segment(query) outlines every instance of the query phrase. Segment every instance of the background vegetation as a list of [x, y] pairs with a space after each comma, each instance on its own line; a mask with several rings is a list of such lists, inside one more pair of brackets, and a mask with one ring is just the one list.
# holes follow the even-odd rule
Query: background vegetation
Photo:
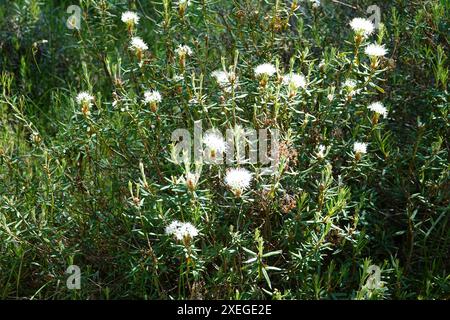
[[[446, 299], [450, 298], [449, 247], [449, 66], [450, 2], [445, 0], [343, 1], [323, 0], [319, 8], [304, 0], [294, 12], [290, 1], [195, 0], [181, 16], [175, 2], [91, 0], [76, 1], [0, 0], [0, 298], [69, 299], [173, 298], [224, 299]], [[234, 109], [239, 123], [259, 127], [279, 127], [282, 131], [283, 165], [276, 176], [259, 176], [257, 166], [251, 189], [240, 199], [236, 199], [222, 183], [225, 166], [204, 167], [195, 193], [176, 181], [187, 169], [170, 161], [172, 130], [193, 127], [193, 121], [202, 119], [204, 127], [226, 128], [232, 125]], [[366, 57], [360, 52], [361, 66], [354, 68], [354, 43], [349, 23], [353, 17], [368, 17], [367, 6], [379, 5], [384, 28], [370, 39], [383, 41], [389, 52], [379, 69], [367, 83]], [[293, 70], [308, 77], [308, 88], [289, 103], [276, 93], [279, 86], [274, 79], [264, 94], [254, 77], [253, 68], [266, 61], [277, 65], [280, 72]], [[119, 16], [128, 9], [137, 12], [141, 18], [135, 32], [150, 46], [141, 68], [128, 48], [130, 36]], [[210, 74], [223, 64], [235, 66], [241, 84], [231, 98], [224, 95]], [[191, 221], [201, 232], [186, 248], [163, 232], [173, 219]], [[82, 271], [82, 290], [67, 290], [65, 268], [76, 263]], [[90, 117], [83, 117], [74, 97], [82, 90], [96, 96]], [[141, 104], [143, 90], [158, 89], [163, 97], [156, 113]], [[379, 99], [390, 112], [374, 126], [365, 106]], [[67, 29], [68, 6], [78, 4], [83, 12], [80, 31]], [[361, 92], [348, 102], [341, 90], [342, 83], [350, 77], [361, 81]], [[382, 285], [372, 289], [365, 284], [372, 264], [381, 267]], [[174, 52], [179, 44], [188, 44], [193, 51], [183, 71]], [[368, 151], [358, 163], [352, 159], [353, 141], [368, 141]], [[314, 156], [319, 143], [330, 148], [323, 161]], [[243, 224], [237, 230], [236, 219], [241, 215]], [[334, 100], [327, 99], [335, 87]], [[280, 107], [282, 112], [275, 114], [272, 109]]]

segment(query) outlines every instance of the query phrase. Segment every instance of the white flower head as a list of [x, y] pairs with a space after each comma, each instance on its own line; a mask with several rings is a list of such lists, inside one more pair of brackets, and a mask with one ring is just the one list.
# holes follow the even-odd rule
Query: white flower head
[[366, 37], [372, 34], [375, 28], [374, 24], [369, 20], [368, 19], [360, 18], [354, 18], [350, 23], [351, 28], [359, 35]]
[[367, 108], [372, 111], [384, 117], [386, 117], [388, 113], [387, 108], [380, 102], [373, 102], [375, 103], [371, 103]]
[[198, 235], [198, 230], [195, 226], [190, 223], [183, 223], [180, 227], [175, 234], [175, 236], [178, 240], [182, 240], [188, 238], [188, 239], [192, 239]]
[[319, 145], [317, 149], [319, 150], [316, 153], [316, 157], [319, 159], [323, 159], [325, 157], [326, 147], [323, 145]]
[[90, 105], [94, 98], [92, 95], [85, 91], [81, 92], [76, 96], [76, 102], [80, 105]]
[[225, 178], [225, 182], [234, 194], [239, 197], [243, 191], [249, 188], [252, 180], [252, 175], [249, 171], [244, 168], [232, 168], [227, 171]]
[[190, 223], [181, 222], [174, 220], [170, 225], [166, 227], [165, 231], [167, 235], [173, 236], [178, 240], [190, 240], [197, 236], [198, 232], [197, 228]]
[[147, 44], [139, 37], [132, 37], [130, 44], [130, 49], [136, 51], [142, 51], [140, 52], [147, 50], [148, 48]]
[[221, 70], [216, 70], [211, 73], [211, 76], [215, 78], [220, 87], [228, 85], [229, 82], [227, 73]]
[[277, 70], [276, 69], [274, 65], [270, 63], [264, 63], [259, 65], [254, 69], [255, 75], [256, 77], [260, 77], [265, 76], [269, 77], [275, 74]]
[[140, 17], [134, 12], [130, 11], [127, 11], [122, 13], [121, 18], [122, 22], [123, 22], [130, 26], [137, 25], [139, 22]]
[[214, 158], [216, 154], [222, 154], [226, 149], [226, 143], [222, 136], [216, 133], [207, 133], [203, 138], [204, 143], [208, 148], [211, 153], [211, 154]]
[[371, 44], [370, 44], [365, 48], [365, 52], [368, 56], [373, 57], [380, 57], [384, 56], [388, 53], [387, 49], [385, 49], [384, 45], [380, 45], [375, 43]]
[[351, 79], [348, 79], [343, 83], [343, 87], [347, 89], [353, 89], [357, 86], [357, 82], [356, 81]]
[[351, 97], [352, 97], [361, 91], [361, 89], [356, 89], [357, 85], [357, 81], [356, 81], [352, 79], [348, 79], [343, 83], [343, 87], [346, 91], [348, 96]]
[[288, 85], [290, 87], [294, 89], [302, 88], [306, 88], [307, 82], [306, 84], [306, 79], [304, 75], [295, 73], [294, 73], [283, 76], [284, 77], [282, 81], [284, 85]]
[[191, 56], [193, 52], [192, 53], [192, 49], [189, 46], [180, 44], [175, 50], [175, 53], [180, 57]]
[[154, 90], [149, 90], [144, 92], [144, 100], [143, 98], [144, 103], [149, 104], [158, 103], [162, 101], [161, 95], [158, 91]]
[[217, 83], [221, 89], [222, 89], [226, 92], [231, 92], [233, 88], [236, 89], [238, 85], [238, 83], [237, 78], [235, 73], [231, 71], [230, 72], [226, 72], [221, 70], [216, 70], [211, 73], [211, 76], [215, 78]]
[[182, 224], [182, 223], [176, 220], [175, 220], [169, 224], [165, 229], [165, 233], [168, 235], [174, 235], [176, 231]]
[[368, 144], [367, 143], [359, 142], [355, 142], [353, 148], [353, 152], [354, 150], [355, 154], [363, 154], [367, 153], [367, 148]]

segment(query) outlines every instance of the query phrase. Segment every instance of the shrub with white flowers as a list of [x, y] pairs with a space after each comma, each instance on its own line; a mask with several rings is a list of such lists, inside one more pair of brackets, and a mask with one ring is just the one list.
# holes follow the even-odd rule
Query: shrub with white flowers
[[[54, 17], [56, 10], [52, 1], [15, 0], [15, 7], [0, 6], [0, 282], [2, 298], [47, 299], [236, 299], [447, 299], [450, 286], [448, 260], [449, 148], [449, 42], [450, 10], [445, 1], [378, 1], [381, 17], [373, 1], [265, 0], [240, 1], [192, 0], [130, 1], [80, 0], [81, 17], [75, 14], [64, 24]], [[61, 277], [68, 264], [80, 266], [83, 276], [82, 287], [76, 291], [61, 289]]]

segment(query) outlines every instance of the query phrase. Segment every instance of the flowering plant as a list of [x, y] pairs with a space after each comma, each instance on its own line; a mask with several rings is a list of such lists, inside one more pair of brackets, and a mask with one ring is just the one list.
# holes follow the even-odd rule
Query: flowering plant
[[[0, 284], [2, 297], [80, 298], [225, 299], [313, 299], [449, 298], [448, 256], [449, 155], [448, 34], [450, 8], [441, 1], [404, 1], [402, 6], [387, 1], [381, 6], [383, 21], [363, 16], [371, 1], [359, 0], [357, 6], [339, 1], [236, 1], [194, 0], [130, 1], [117, 4], [101, 0], [81, 1], [78, 27], [73, 29], [51, 18], [54, 10], [48, 2], [19, 0], [14, 8], [0, 7], [0, 111]], [[76, 294], [60, 286], [67, 265], [78, 265], [86, 280]]]

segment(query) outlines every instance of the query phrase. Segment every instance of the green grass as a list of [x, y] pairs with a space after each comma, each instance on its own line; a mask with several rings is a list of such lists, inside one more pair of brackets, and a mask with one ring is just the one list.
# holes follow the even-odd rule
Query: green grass
[[[450, 298], [449, 248], [450, 244], [449, 125], [449, 95], [450, 3], [444, 0], [348, 1], [323, 1], [318, 9], [305, 0], [296, 11], [287, 1], [239, 1], [195, 0], [181, 16], [175, 1], [76, 1], [83, 13], [80, 31], [66, 28], [70, 1], [18, 0], [0, 7], [0, 299], [446, 299]], [[254, 174], [252, 184], [239, 199], [225, 184], [224, 177], [231, 165], [203, 165], [198, 184], [193, 192], [180, 180], [196, 166], [171, 162], [173, 130], [183, 128], [193, 132], [194, 122], [201, 120], [204, 129], [217, 128], [222, 132], [239, 124], [247, 128], [279, 128], [282, 148], [277, 175], [260, 175], [262, 165], [241, 165]], [[362, 47], [355, 51], [355, 36], [348, 23], [355, 17], [369, 17], [366, 8], [375, 4], [380, 7], [382, 27], [362, 43], [382, 42], [389, 51], [374, 70]], [[278, 76], [293, 72], [305, 74], [308, 85], [291, 98], [275, 74], [264, 87], [254, 74], [254, 67], [267, 61], [277, 66]], [[120, 14], [127, 10], [136, 11], [141, 19], [133, 32], [149, 45], [142, 66], [129, 48], [130, 36]], [[164, 232], [173, 220], [190, 222], [201, 231], [195, 238], [178, 241]], [[230, 92], [223, 91], [210, 73], [231, 66], [238, 77], [239, 86]], [[79, 265], [82, 275], [81, 290], [69, 290], [66, 285], [68, 265]], [[163, 97], [155, 112], [141, 101], [147, 89], [157, 89]], [[96, 97], [87, 117], [75, 99], [82, 90]], [[368, 104], [380, 100], [389, 111], [375, 123]], [[189, 44], [193, 52], [183, 68], [175, 51], [179, 44]], [[358, 93], [350, 99], [342, 86], [346, 79], [358, 80]], [[368, 151], [358, 161], [352, 148], [355, 141], [368, 142]], [[380, 268], [381, 284], [374, 288], [368, 285], [374, 265]], [[324, 159], [316, 158], [319, 144], [328, 147]]]

